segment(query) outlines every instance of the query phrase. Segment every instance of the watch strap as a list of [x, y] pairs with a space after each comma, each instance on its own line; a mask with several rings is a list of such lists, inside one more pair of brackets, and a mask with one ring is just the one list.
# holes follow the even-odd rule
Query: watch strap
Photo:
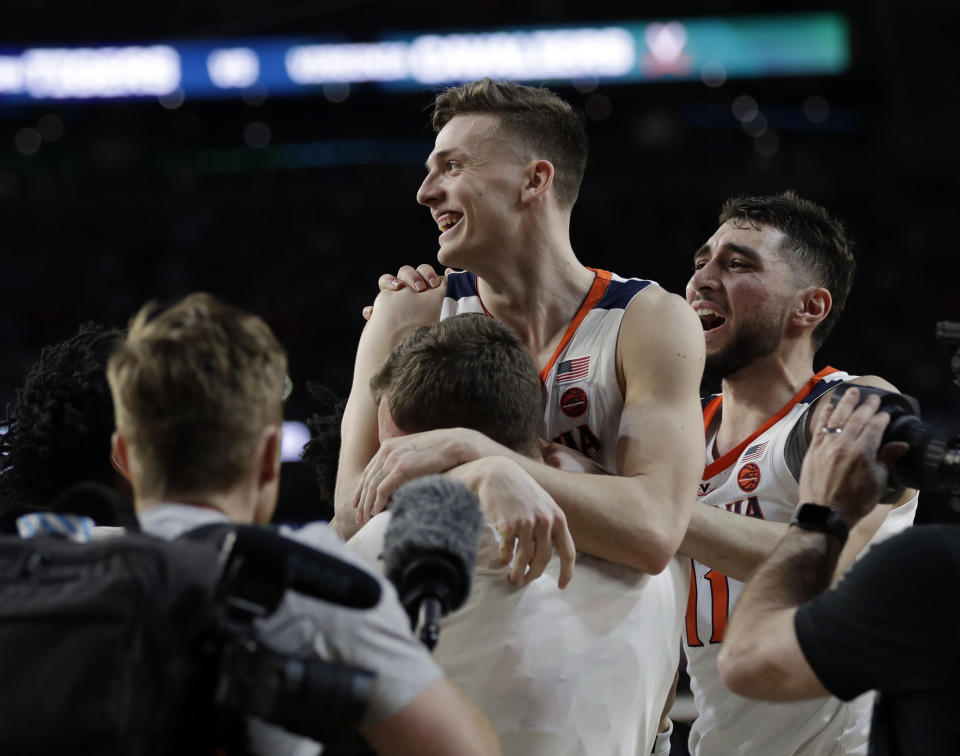
[[803, 529], [826, 533], [833, 536], [839, 540], [841, 545], [846, 543], [849, 531], [847, 525], [839, 516], [834, 508], [809, 502], [800, 505], [795, 511], [789, 525], [794, 525]]

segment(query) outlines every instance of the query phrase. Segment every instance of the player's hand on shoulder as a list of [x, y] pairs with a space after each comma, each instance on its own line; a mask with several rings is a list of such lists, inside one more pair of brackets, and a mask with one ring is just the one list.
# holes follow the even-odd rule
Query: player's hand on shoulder
[[500, 558], [504, 564], [513, 563], [508, 578], [515, 584], [525, 584], [542, 575], [556, 547], [560, 563], [559, 587], [564, 589], [572, 577], [576, 558], [575, 548], [564, 513], [551, 497], [520, 465], [506, 457], [491, 456], [480, 459], [452, 470], [449, 474], [462, 480], [478, 495], [485, 515], [501, 536]]
[[[402, 266], [395, 275], [387, 273], [380, 276], [378, 280], [378, 288], [382, 292], [398, 291], [402, 289], [407, 289], [419, 293], [427, 292], [439, 288], [444, 279], [439, 276], [431, 265], [427, 263], [423, 263], [415, 268], [409, 265]], [[375, 308], [374, 304], [373, 306], [364, 307], [362, 312], [364, 319], [370, 320]], [[446, 269], [445, 274], [451, 271]]]
[[394, 332], [401, 332], [405, 335], [419, 327], [433, 324], [439, 320], [445, 294], [445, 285], [441, 279], [441, 284], [420, 294], [407, 287], [396, 290], [382, 291], [378, 294], [372, 307], [365, 314], [369, 326], [376, 324], [376, 328]]

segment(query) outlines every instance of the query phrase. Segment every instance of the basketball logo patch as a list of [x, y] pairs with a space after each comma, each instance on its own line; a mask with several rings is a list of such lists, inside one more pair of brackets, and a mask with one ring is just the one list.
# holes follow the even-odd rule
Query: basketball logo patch
[[566, 390], [561, 396], [559, 400], [559, 405], [564, 414], [571, 417], [578, 417], [584, 414], [588, 407], [588, 398], [586, 393], [582, 388], [574, 387]]
[[746, 492], [753, 492], [758, 486], [760, 481], [761, 475], [759, 466], [754, 463], [749, 463], [740, 470], [737, 476], [737, 482], [741, 489]]

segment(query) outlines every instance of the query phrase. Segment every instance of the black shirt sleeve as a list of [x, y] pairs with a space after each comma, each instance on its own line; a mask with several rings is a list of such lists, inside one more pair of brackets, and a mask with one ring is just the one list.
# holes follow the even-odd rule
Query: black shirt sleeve
[[912, 528], [876, 546], [849, 569], [838, 585], [798, 608], [794, 623], [800, 647], [811, 667], [824, 686], [840, 699], [849, 700], [870, 689], [898, 692], [919, 691], [941, 686], [956, 671], [960, 610], [957, 587], [960, 583], [960, 537], [955, 533], [943, 533], [940, 526], [921, 526]]

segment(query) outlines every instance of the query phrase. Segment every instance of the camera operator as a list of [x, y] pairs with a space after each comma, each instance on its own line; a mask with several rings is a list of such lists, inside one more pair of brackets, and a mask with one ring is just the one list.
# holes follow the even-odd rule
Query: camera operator
[[787, 534], [748, 583], [730, 623], [718, 664], [724, 683], [740, 695], [773, 701], [794, 701], [832, 694], [846, 701], [872, 688], [880, 692], [873, 716], [870, 754], [954, 754], [960, 734], [960, 667], [960, 526], [948, 525], [914, 527], [871, 549], [832, 589], [828, 586], [848, 530], [871, 512], [882, 493], [891, 464], [909, 449], [901, 440], [880, 445], [890, 415], [879, 411], [880, 399], [871, 394], [857, 407], [860, 392], [852, 388], [826, 415], [803, 464], [800, 481], [801, 505]]
[[[135, 506], [144, 531], [170, 539], [194, 527], [213, 522], [268, 523], [276, 506], [280, 465], [282, 397], [287, 360], [284, 351], [262, 319], [202, 294], [192, 294], [164, 312], [147, 305], [133, 319], [127, 336], [108, 361], [108, 378], [115, 406], [117, 429], [113, 437], [113, 453], [133, 486]], [[259, 625], [262, 636], [272, 647], [281, 652], [316, 652], [319, 656], [369, 669], [377, 676], [359, 730], [380, 754], [405, 754], [499, 754], [496, 737], [478, 710], [453, 686], [410, 633], [408, 620], [392, 586], [381, 579], [381, 602], [371, 611], [359, 611], [319, 601], [288, 591], [280, 609]], [[248, 731], [253, 751], [270, 755], [318, 753], [320, 744], [252, 719]], [[292, 538], [347, 561], [357, 563], [326, 523], [313, 523], [293, 534]]]

